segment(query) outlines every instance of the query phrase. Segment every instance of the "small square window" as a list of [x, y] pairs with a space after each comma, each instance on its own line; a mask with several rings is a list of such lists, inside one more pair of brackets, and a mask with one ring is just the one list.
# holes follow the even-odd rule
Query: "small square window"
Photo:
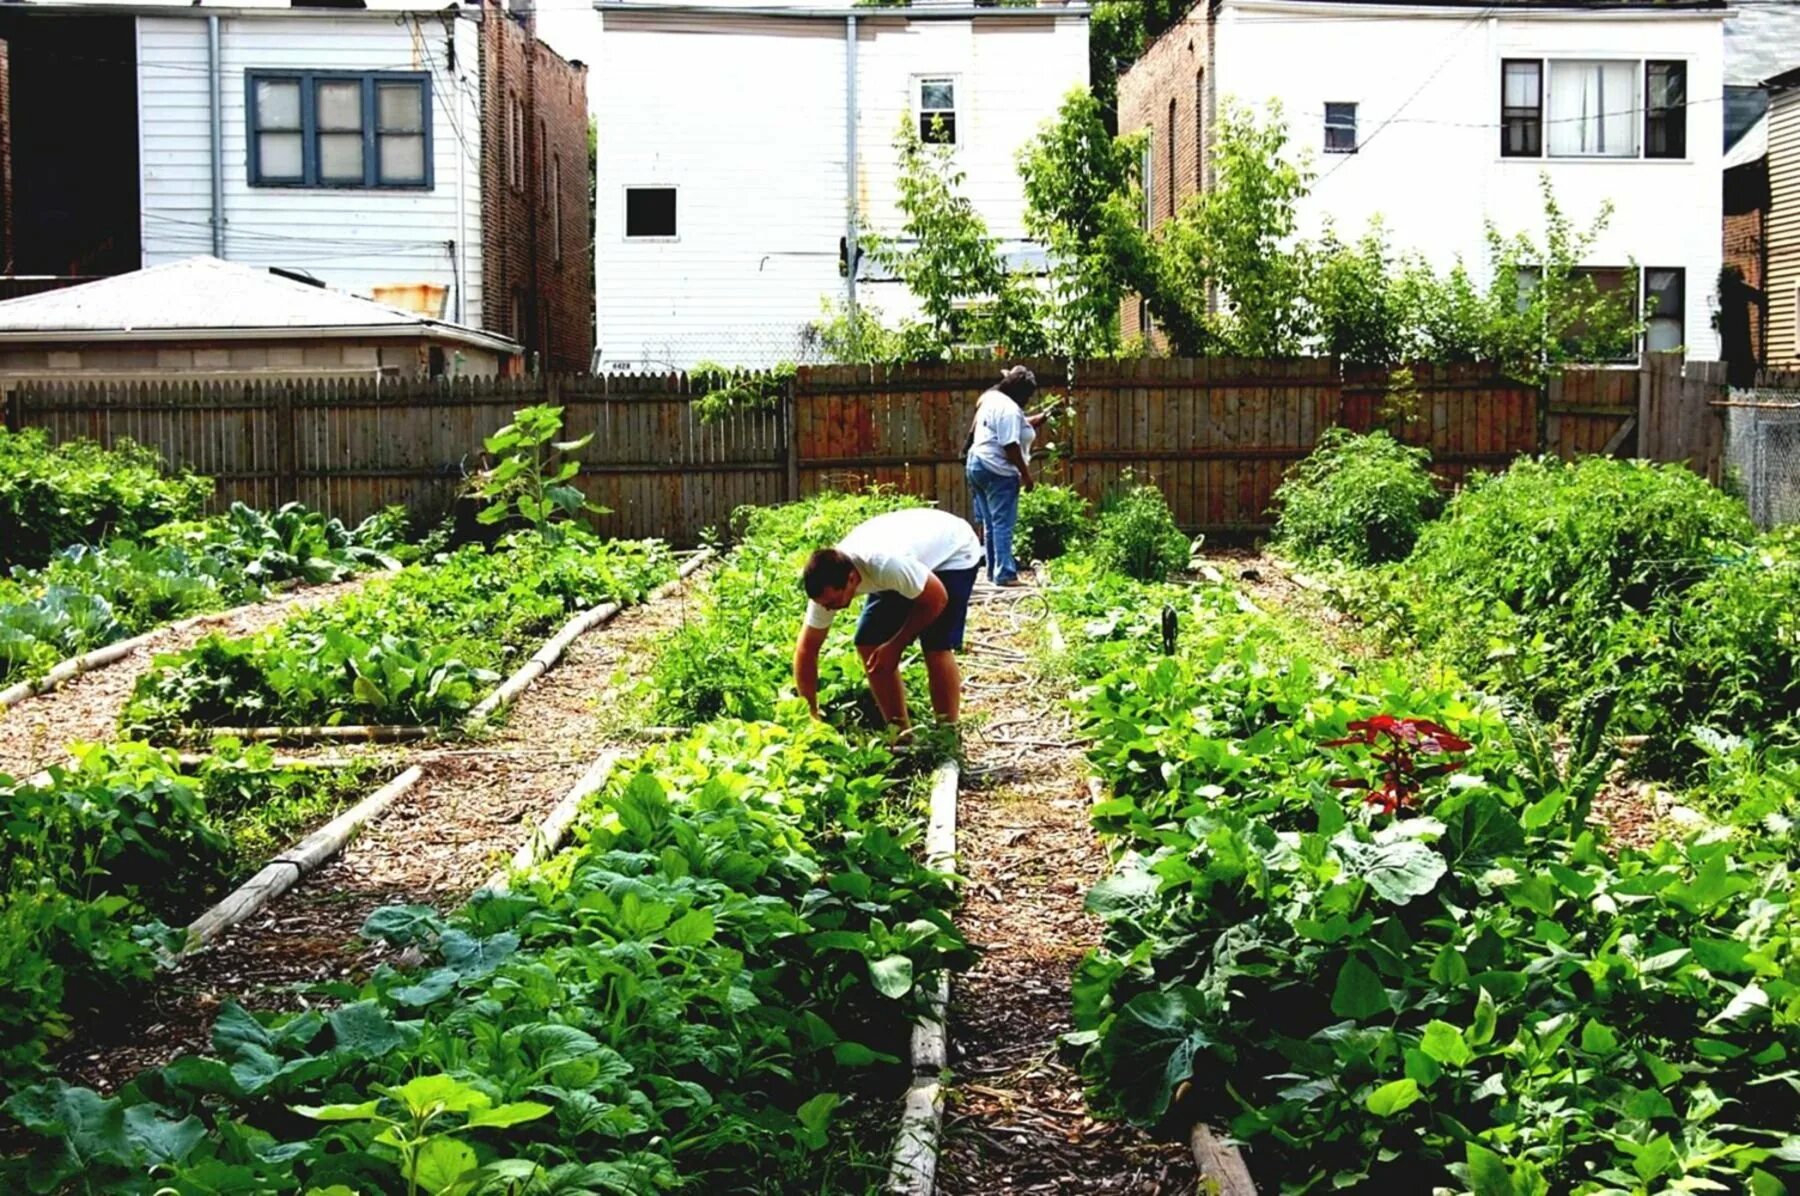
[[1357, 146], [1356, 118], [1357, 114], [1357, 104], [1353, 102], [1326, 102], [1325, 107], [1325, 137], [1324, 148], [1326, 152], [1341, 153], [1355, 152]]
[[956, 81], [949, 77], [930, 77], [918, 79], [918, 110], [920, 139], [927, 144], [954, 145], [958, 143], [956, 96]]
[[625, 197], [625, 236], [629, 239], [673, 239], [678, 235], [677, 214], [677, 190], [672, 187], [627, 187]]

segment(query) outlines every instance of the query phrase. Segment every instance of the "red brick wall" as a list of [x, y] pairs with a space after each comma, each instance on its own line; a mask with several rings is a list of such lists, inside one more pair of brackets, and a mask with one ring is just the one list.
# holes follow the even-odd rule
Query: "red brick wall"
[[1759, 362], [1767, 357], [1764, 330], [1765, 309], [1763, 290], [1766, 280], [1766, 225], [1768, 210], [1768, 181], [1765, 165], [1757, 163], [1726, 172], [1723, 232], [1723, 264], [1727, 269], [1736, 268], [1748, 290], [1747, 311], [1751, 352]]
[[[1201, 190], [1212, 121], [1211, 89], [1205, 76], [1209, 60], [1205, 5], [1199, 5], [1183, 20], [1166, 31], [1120, 79], [1118, 91], [1118, 126], [1121, 133], [1149, 131], [1148, 207], [1152, 228], [1163, 222], [1189, 198]], [[1121, 315], [1124, 335], [1136, 336], [1143, 326], [1140, 300], [1134, 297], [1126, 299]]]
[[[553, 372], [586, 372], [590, 367], [595, 331], [593, 277], [589, 255], [588, 222], [586, 66], [561, 59], [494, 0], [484, 0], [482, 38], [483, 327], [514, 337], [539, 356], [542, 369]], [[523, 112], [523, 177], [516, 186], [509, 170], [514, 126], [512, 103], [516, 98]]]

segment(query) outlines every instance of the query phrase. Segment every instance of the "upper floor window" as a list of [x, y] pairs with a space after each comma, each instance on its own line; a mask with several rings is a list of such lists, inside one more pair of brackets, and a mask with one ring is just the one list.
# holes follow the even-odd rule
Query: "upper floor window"
[[516, 93], [509, 93], [507, 119], [507, 160], [508, 182], [516, 190], [524, 187], [526, 150], [525, 143], [525, 124], [523, 107]]
[[1353, 102], [1326, 102], [1325, 107], [1324, 146], [1325, 152], [1344, 153], [1354, 152], [1357, 147], [1357, 134], [1356, 130], [1357, 104]]
[[678, 198], [676, 188], [661, 186], [628, 186], [625, 190], [625, 237], [629, 239], [672, 240], [678, 237]]
[[920, 140], [927, 144], [958, 145], [958, 117], [956, 101], [956, 80], [952, 77], [922, 77], [916, 80]]
[[1502, 63], [1501, 153], [1507, 157], [1633, 158], [1681, 158], [1686, 156], [1686, 62], [1663, 60], [1508, 59]]
[[248, 71], [248, 174], [251, 185], [329, 188], [431, 188], [429, 75], [410, 72], [280, 72]]

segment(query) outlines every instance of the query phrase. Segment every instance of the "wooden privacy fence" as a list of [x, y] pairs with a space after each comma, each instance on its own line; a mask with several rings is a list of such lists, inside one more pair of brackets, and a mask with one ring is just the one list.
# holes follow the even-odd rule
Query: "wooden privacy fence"
[[[569, 436], [593, 433], [580, 483], [591, 498], [613, 512], [599, 521], [603, 533], [693, 542], [707, 528], [725, 528], [738, 505], [767, 505], [829, 488], [882, 482], [967, 512], [962, 447], [977, 399], [998, 373], [992, 362], [888, 367], [804, 367], [764, 410], [738, 410], [707, 424], [693, 402], [704, 389], [684, 374], [402, 383], [337, 380], [19, 386], [8, 399], [8, 426], [44, 428], [53, 438], [134, 439], [160, 451], [170, 462], [217, 478], [219, 504], [239, 500], [264, 507], [295, 499], [352, 521], [392, 503], [430, 514], [450, 508], [481, 459], [481, 442], [523, 406], [546, 402], [563, 406]], [[1240, 532], [1267, 526], [1270, 499], [1286, 470], [1312, 450], [1326, 427], [1387, 428], [1406, 442], [1426, 447], [1447, 483], [1477, 468], [1499, 468], [1522, 453], [1614, 453], [1686, 460], [1716, 477], [1717, 417], [1707, 405], [1723, 392], [1706, 370], [1655, 354], [1640, 368], [1570, 369], [1540, 392], [1479, 365], [1419, 366], [1403, 373], [1345, 371], [1333, 360], [1146, 359], [1034, 365], [1042, 388], [1068, 397], [1068, 414], [1047, 427], [1034, 450], [1043, 472], [1096, 500], [1131, 477], [1161, 486], [1184, 528]]]

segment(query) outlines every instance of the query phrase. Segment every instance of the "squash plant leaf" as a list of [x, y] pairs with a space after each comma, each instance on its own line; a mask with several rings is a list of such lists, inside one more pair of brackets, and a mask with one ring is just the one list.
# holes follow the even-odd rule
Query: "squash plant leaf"
[[1197, 988], [1181, 987], [1139, 994], [1126, 1004], [1100, 1043], [1101, 1055], [1111, 1079], [1132, 1118], [1151, 1123], [1166, 1114], [1177, 1086], [1193, 1077], [1195, 1056], [1212, 1041], [1202, 1027], [1204, 1000]]

